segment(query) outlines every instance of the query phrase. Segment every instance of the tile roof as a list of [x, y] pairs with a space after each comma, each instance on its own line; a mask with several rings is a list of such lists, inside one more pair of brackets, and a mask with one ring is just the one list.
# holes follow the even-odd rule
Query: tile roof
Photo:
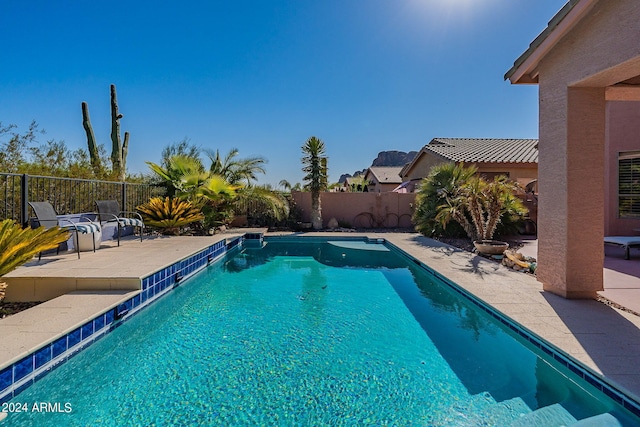
[[457, 162], [492, 163], [538, 163], [538, 139], [484, 139], [462, 138], [434, 138], [431, 142], [423, 147], [424, 152], [430, 152], [446, 160]]
[[[546, 56], [580, 24], [586, 20], [588, 26], [595, 26], [594, 21], [602, 21], [604, 25], [619, 25], [618, 20], [612, 14], [624, 15], [627, 11], [604, 13], [597, 7], [599, 2], [604, 5], [608, 3], [614, 5], [616, 1], [606, 2], [602, 0], [569, 0], [561, 10], [552, 18], [547, 27], [530, 45], [528, 49], [515, 61], [513, 66], [504, 76], [505, 80], [510, 80], [512, 84], [539, 84], [541, 64]], [[633, 72], [631, 79], [621, 75], [613, 80], [607, 80], [597, 74], [591, 74], [592, 82], [610, 87], [620, 94], [612, 95], [607, 94], [607, 100], [616, 101], [634, 101], [638, 98], [624, 92], [635, 88], [620, 88], [616, 86], [638, 85], [638, 78]], [[594, 84], [587, 83], [587, 76], [583, 76], [581, 80], [581, 86], [593, 86]], [[613, 63], [607, 65], [607, 69], [613, 69], [614, 65], [620, 62], [612, 58]], [[577, 51], [577, 46], [573, 42], [569, 42], [573, 51]], [[599, 51], [606, 49], [603, 43], [598, 42]], [[600, 36], [601, 41], [605, 41], [605, 36]], [[559, 53], [565, 57], [571, 54]]]
[[392, 167], [384, 167], [380, 166], [374, 167], [373, 166], [368, 169], [367, 174], [370, 173], [381, 183], [401, 183], [402, 181], [400, 174], [403, 167], [402, 166]]

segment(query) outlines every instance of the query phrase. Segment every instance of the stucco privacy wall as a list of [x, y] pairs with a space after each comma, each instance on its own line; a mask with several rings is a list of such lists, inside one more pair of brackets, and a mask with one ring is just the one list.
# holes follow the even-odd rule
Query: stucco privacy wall
[[539, 224], [538, 279], [543, 283], [544, 289], [568, 297], [583, 298], [594, 297], [597, 291], [602, 289], [604, 220], [604, 193], [605, 171], [604, 164], [606, 112], [605, 87], [628, 79], [640, 74], [640, 3], [636, 0], [618, 0], [614, 1], [598, 1], [585, 17], [539, 61], [539, 106], [540, 110], [539, 155]]
[[640, 151], [640, 102], [622, 101], [624, 102], [607, 102], [607, 121], [605, 161], [605, 192], [606, 196], [605, 215], [605, 235], [635, 235], [638, 233], [633, 229], [640, 229], [640, 219], [619, 218], [618, 209], [618, 157], [620, 152], [635, 151]]
[[[416, 193], [395, 193], [391, 192], [375, 193], [361, 193], [321, 192], [321, 208], [324, 228], [330, 219], [334, 218], [348, 226], [360, 228], [395, 228], [399, 227], [406, 228], [411, 227], [411, 217], [415, 200]], [[293, 192], [292, 196], [297, 206], [301, 210], [303, 222], [310, 222], [311, 192]]]

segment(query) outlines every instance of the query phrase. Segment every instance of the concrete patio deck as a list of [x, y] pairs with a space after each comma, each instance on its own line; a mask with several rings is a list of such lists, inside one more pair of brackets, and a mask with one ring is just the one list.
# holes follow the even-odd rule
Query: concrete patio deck
[[[509, 317], [605, 377], [609, 381], [640, 398], [640, 374], [637, 370], [637, 362], [640, 351], [640, 317], [595, 301], [583, 300], [568, 300], [542, 291], [540, 283], [532, 276], [510, 270], [496, 263], [413, 233], [306, 233], [310, 235], [350, 237], [361, 236], [383, 238], [448, 278]], [[31, 349], [38, 348], [38, 343], [62, 334], [90, 319], [93, 313], [99, 314], [113, 307], [133, 289], [119, 289], [118, 280], [146, 275], [174, 261], [197, 251], [200, 245], [205, 246], [232, 235], [226, 234], [209, 238], [189, 237], [169, 237], [150, 239], [141, 242], [133, 240], [123, 241], [121, 247], [108, 247], [95, 252], [85, 252], [79, 261], [74, 254], [47, 258], [46, 262], [17, 269], [11, 276], [59, 280], [62, 275], [68, 280], [76, 280], [75, 288], [70, 289], [68, 294], [0, 321], [0, 337], [13, 337], [6, 341], [6, 347], [0, 354], [0, 368], [4, 367]], [[84, 289], [82, 279], [98, 280], [102, 288], [95, 286]], [[605, 275], [608, 279], [614, 277], [605, 271]]]
[[39, 301], [32, 296], [46, 296], [47, 302], [0, 320], [0, 335], [3, 344], [0, 350], [0, 370], [41, 347], [43, 343], [52, 341], [140, 292], [141, 279], [180, 259], [183, 259], [219, 241], [242, 234], [228, 234], [209, 237], [175, 237], [157, 236], [145, 238], [142, 242], [136, 238], [124, 238], [119, 248], [113, 241], [104, 242], [97, 252], [82, 252], [80, 260], [74, 251], [58, 255], [44, 256], [41, 261], [34, 260], [2, 277], [8, 284], [7, 298], [14, 297], [23, 301]]

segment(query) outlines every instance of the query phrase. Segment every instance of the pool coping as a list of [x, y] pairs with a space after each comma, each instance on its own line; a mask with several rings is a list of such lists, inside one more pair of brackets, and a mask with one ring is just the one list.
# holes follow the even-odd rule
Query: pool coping
[[[0, 321], [0, 336], [12, 338], [0, 353], [0, 403], [10, 400], [39, 379], [118, 326], [140, 310], [148, 306], [181, 284], [185, 280], [219, 260], [228, 252], [242, 246], [243, 234], [236, 234], [199, 241], [199, 251], [190, 247], [185, 251], [179, 251], [180, 257], [168, 263], [161, 257], [155, 260], [154, 268], [150, 273], [147, 265], [142, 265], [137, 281], [139, 289], [129, 290], [87, 290], [70, 292]], [[32, 274], [23, 269], [18, 275]]]

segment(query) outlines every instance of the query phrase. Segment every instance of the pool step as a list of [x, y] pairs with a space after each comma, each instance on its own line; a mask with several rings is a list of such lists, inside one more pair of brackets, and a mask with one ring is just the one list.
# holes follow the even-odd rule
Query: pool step
[[574, 424], [571, 425], [571, 427], [622, 427], [622, 424], [612, 415], [608, 413], [604, 413], [584, 419], [583, 419]]
[[459, 402], [451, 406], [441, 414], [433, 419], [429, 425], [469, 427], [483, 425], [498, 425], [502, 426], [507, 425], [527, 414], [531, 413], [531, 410], [521, 398], [515, 398], [498, 402], [487, 392], [474, 395], [468, 400]]
[[601, 427], [620, 426], [616, 418], [608, 414], [603, 414], [579, 421], [568, 412], [562, 405], [558, 403], [543, 407], [532, 411], [522, 398], [518, 397], [498, 402], [489, 393], [487, 392], [471, 396], [468, 400], [460, 401], [456, 403], [430, 421], [430, 425], [470, 427], [491, 425], [492, 426], [527, 427], [534, 426], [547, 427], [570, 426]]
[[570, 426], [576, 423], [577, 419], [572, 416], [562, 405], [557, 403], [541, 408], [522, 416], [510, 424], [510, 427], [523, 427], [538, 426], [542, 427], [561, 426]]

